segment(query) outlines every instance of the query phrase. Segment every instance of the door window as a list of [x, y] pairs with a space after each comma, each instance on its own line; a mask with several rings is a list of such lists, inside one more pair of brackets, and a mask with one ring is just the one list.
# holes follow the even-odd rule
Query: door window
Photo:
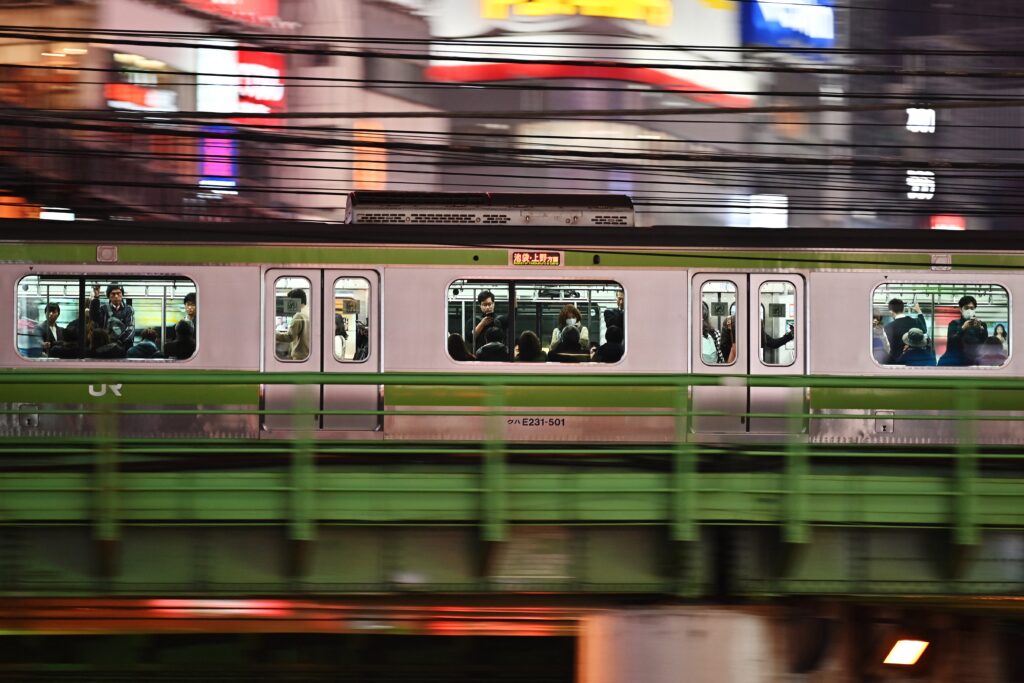
[[735, 362], [739, 349], [737, 302], [737, 286], [733, 281], [706, 281], [701, 287], [701, 316], [697, 342], [701, 350], [701, 358], [704, 364], [709, 366], [730, 365]]
[[277, 359], [282, 361], [303, 362], [309, 358], [310, 353], [311, 325], [309, 313], [309, 306], [311, 287], [308, 279], [301, 277], [281, 277], [275, 281], [275, 313], [274, 322], [275, 352]]
[[759, 291], [760, 335], [760, 357], [763, 364], [769, 366], [791, 366], [796, 360], [796, 289], [792, 283], [781, 281], [769, 281], [762, 284]]

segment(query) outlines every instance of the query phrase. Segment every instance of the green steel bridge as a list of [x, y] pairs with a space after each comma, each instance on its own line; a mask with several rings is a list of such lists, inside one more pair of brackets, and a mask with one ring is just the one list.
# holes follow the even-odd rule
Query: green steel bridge
[[[814, 414], [792, 413], [792, 437], [776, 445], [701, 445], [686, 439], [693, 417], [687, 387], [720, 381], [708, 376], [618, 377], [402, 374], [356, 375], [97, 371], [82, 373], [13, 370], [0, 373], [6, 385], [143, 383], [189, 385], [201, 396], [204, 385], [363, 383], [412, 386], [471, 386], [485, 390], [492, 437], [478, 443], [423, 443], [380, 440], [325, 441], [303, 433], [288, 441], [227, 438], [123, 438], [117, 424], [128, 414], [184, 414], [197, 408], [148, 408], [101, 401], [86, 411], [95, 413], [97, 429], [71, 438], [2, 438], [0, 445], [0, 592], [9, 596], [198, 596], [415, 594], [653, 596], [706, 600], [787, 596], [929, 596], [955, 600], [1007, 598], [1024, 593], [1024, 447], [978, 447], [970, 436], [992, 415], [978, 410], [982, 396], [1019, 396], [1024, 380], [974, 379], [968, 391], [962, 379], [748, 378], [751, 385], [956, 393], [961, 439], [952, 447], [816, 445], [801, 437]], [[502, 440], [501, 421], [511, 414], [503, 396], [516, 386], [665, 386], [674, 388], [677, 441], [659, 445], [512, 444]], [[572, 411], [530, 410], [530, 415], [573, 415]], [[634, 410], [636, 415], [666, 414], [662, 408]], [[67, 408], [40, 406], [32, 410], [58, 412]], [[15, 421], [21, 407], [5, 411]]]

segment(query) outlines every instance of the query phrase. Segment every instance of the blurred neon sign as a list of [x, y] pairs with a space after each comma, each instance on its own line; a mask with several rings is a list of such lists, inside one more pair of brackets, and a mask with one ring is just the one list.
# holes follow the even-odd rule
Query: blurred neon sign
[[643, 21], [651, 26], [669, 26], [672, 18], [672, 0], [482, 0], [482, 17], [489, 19], [507, 19], [512, 15], [525, 17], [570, 16], [574, 15]]

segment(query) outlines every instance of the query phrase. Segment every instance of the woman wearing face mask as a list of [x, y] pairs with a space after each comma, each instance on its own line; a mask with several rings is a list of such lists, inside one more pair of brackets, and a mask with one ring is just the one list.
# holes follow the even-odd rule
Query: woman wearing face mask
[[587, 328], [582, 325], [582, 317], [579, 310], [573, 304], [566, 304], [561, 311], [556, 328], [552, 332], [551, 342], [549, 347], [549, 351], [555, 349], [563, 331], [568, 327], [575, 327], [579, 333], [580, 343], [584, 349], [589, 346], [589, 333]]
[[970, 365], [975, 363], [976, 351], [987, 338], [988, 334], [986, 324], [976, 317], [977, 300], [973, 297], [967, 294], [959, 300], [958, 304], [961, 314], [960, 318], [949, 323], [947, 334], [947, 349], [939, 363], [943, 365]]
[[1005, 326], [1001, 323], [994, 326], [993, 336], [1000, 341], [1004, 353], [1008, 353], [1008, 339]]

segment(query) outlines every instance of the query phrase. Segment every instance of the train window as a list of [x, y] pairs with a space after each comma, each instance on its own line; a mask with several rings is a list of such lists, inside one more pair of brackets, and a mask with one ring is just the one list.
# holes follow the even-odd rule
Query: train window
[[1009, 294], [1003, 286], [992, 284], [925, 283], [885, 283], [874, 290], [872, 297], [872, 356], [878, 364], [893, 366], [1001, 366], [1007, 362], [1010, 350]]
[[737, 287], [732, 281], [706, 281], [701, 288], [701, 309], [702, 321], [699, 340], [702, 360], [705, 365], [730, 365], [735, 362], [739, 348], [737, 305]]
[[275, 341], [275, 354], [278, 360], [286, 361], [305, 362], [310, 356], [311, 323], [309, 315], [310, 283], [305, 277], [279, 277], [275, 283], [275, 323], [273, 332]]
[[538, 362], [618, 362], [625, 353], [625, 295], [621, 286], [613, 282], [480, 281], [460, 280], [449, 285], [447, 297], [448, 353], [454, 360], [533, 363]]
[[759, 289], [760, 337], [760, 356], [762, 364], [772, 366], [790, 366], [795, 362], [796, 354], [795, 330], [796, 326], [796, 289], [791, 282], [764, 282]]
[[197, 291], [194, 283], [186, 278], [165, 276], [91, 275], [33, 275], [22, 278], [17, 286], [17, 350], [22, 357], [35, 359], [144, 360], [186, 360], [194, 355], [197, 342]]
[[369, 306], [370, 284], [365, 278], [338, 278], [334, 284], [334, 356], [336, 360], [344, 362], [361, 362], [367, 359], [369, 348]]

